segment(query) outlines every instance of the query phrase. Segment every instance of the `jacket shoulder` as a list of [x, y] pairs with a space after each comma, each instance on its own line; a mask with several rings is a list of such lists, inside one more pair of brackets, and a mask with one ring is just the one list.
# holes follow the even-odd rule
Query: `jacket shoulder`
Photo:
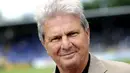
[[101, 61], [107, 68], [109, 72], [110, 70], [110, 73], [114, 71], [116, 73], [130, 73], [130, 64], [129, 64], [122, 62], [115, 61], [105, 60], [101, 60]]

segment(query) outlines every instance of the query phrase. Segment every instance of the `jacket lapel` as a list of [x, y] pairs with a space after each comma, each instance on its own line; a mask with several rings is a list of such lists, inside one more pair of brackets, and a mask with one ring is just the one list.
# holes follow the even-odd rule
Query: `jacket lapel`
[[91, 59], [90, 58], [90, 63], [89, 72], [87, 73], [107, 73], [107, 69], [101, 61], [90, 53]]

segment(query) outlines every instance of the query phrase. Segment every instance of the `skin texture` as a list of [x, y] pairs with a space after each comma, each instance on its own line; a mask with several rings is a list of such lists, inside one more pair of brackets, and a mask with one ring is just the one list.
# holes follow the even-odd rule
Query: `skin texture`
[[42, 27], [43, 27], [45, 37], [43, 42], [42, 43], [43, 45], [46, 49], [48, 54], [50, 55], [57, 65], [61, 73], [81, 73], [85, 67], [88, 61], [88, 54], [89, 42], [89, 38], [90, 34], [89, 33], [89, 28], [88, 30], [84, 30], [82, 26], [81, 27], [80, 19], [79, 17], [69, 14], [63, 14], [58, 15], [54, 16], [56, 17], [49, 18], [47, 19]]

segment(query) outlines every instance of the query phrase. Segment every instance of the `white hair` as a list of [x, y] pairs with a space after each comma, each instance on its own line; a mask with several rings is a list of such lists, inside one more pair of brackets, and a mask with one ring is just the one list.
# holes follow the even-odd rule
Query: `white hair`
[[44, 0], [43, 4], [44, 2], [44, 4], [39, 5], [36, 9], [35, 17], [37, 24], [38, 30], [38, 34], [41, 41], [45, 40], [44, 39], [44, 37], [43, 28], [41, 27], [44, 23], [47, 18], [47, 17], [51, 17], [53, 15], [54, 17], [55, 14], [60, 12], [69, 14], [73, 14], [79, 16], [80, 18], [81, 23], [84, 29], [90, 28], [89, 27], [89, 25], [87, 20], [86, 19], [84, 14], [83, 13], [83, 8], [80, 2], [80, 0]]

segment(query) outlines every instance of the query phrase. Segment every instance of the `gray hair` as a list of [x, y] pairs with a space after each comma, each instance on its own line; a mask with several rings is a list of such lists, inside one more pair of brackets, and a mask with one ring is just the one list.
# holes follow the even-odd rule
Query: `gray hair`
[[38, 29], [38, 33], [40, 41], [43, 41], [44, 40], [44, 36], [43, 29], [41, 26], [43, 25], [41, 24], [45, 24], [44, 23], [48, 16], [49, 17], [56, 15], [55, 14], [60, 12], [69, 14], [73, 14], [79, 16], [80, 18], [81, 23], [84, 29], [87, 30], [85, 29], [89, 28], [89, 25], [87, 20], [86, 19], [84, 14], [83, 13], [83, 8], [80, 2], [80, 0], [44, 0], [47, 1], [43, 3], [45, 4], [42, 4], [38, 7], [36, 9], [35, 19], [36, 19]]

